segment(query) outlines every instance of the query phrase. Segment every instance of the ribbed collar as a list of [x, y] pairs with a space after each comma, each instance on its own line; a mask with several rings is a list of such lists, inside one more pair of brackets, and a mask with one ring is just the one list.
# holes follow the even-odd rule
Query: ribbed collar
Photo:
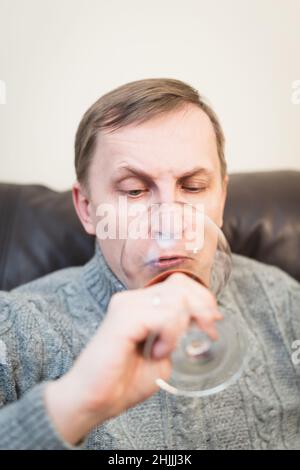
[[108, 265], [101, 251], [96, 238], [95, 243], [95, 251], [94, 255], [89, 262], [86, 263], [83, 267], [83, 276], [86, 287], [94, 299], [105, 313], [111, 297], [114, 293], [127, 289], [116, 276]]

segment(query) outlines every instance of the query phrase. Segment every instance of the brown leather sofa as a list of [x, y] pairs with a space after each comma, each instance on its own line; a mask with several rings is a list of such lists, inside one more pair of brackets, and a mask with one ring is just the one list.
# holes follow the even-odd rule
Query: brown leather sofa
[[[56, 270], [70, 266], [82, 265], [92, 256], [94, 248], [94, 239], [84, 232], [74, 210], [70, 191], [57, 192], [41, 185], [19, 185], [1, 183], [0, 188], [0, 289], [7, 290]], [[229, 190], [224, 219], [224, 231], [229, 240], [233, 252], [242, 254], [269, 264], [277, 265], [300, 282], [300, 172], [294, 171], [268, 172], [236, 174], [230, 176]]]

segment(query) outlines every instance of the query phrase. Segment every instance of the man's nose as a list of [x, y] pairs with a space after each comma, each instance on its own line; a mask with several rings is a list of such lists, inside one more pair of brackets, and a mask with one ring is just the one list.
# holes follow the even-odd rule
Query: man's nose
[[152, 215], [151, 224], [151, 228], [152, 236], [157, 239], [165, 240], [169, 240], [180, 239], [183, 235], [186, 228], [186, 222], [184, 218], [184, 214], [182, 210], [182, 206], [177, 203], [163, 203], [158, 205], [151, 215]]
[[156, 203], [158, 204], [163, 203], [170, 204], [176, 202], [174, 201], [180, 202], [184, 202], [184, 200], [181, 200], [182, 198], [179, 193], [178, 187], [177, 187], [176, 183], [172, 182], [165, 182], [157, 186], [156, 190], [154, 191], [151, 199], [151, 203]]

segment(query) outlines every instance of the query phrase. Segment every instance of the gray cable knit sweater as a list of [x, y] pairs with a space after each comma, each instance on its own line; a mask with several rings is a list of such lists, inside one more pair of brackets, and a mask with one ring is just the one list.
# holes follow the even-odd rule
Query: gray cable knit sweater
[[[234, 254], [233, 271], [229, 285], [219, 301], [227, 314], [239, 317], [248, 333], [250, 344], [248, 363], [240, 379], [226, 390], [210, 397], [196, 398], [175, 397], [160, 390], [147, 400], [99, 426], [92, 431], [81, 447], [91, 449], [289, 449], [300, 448], [300, 365], [294, 365], [291, 357], [293, 340], [300, 339], [300, 284], [278, 269], [267, 266]], [[43, 394], [46, 381], [60, 377], [70, 368], [76, 357], [87, 343], [101, 322], [113, 293], [124, 288], [111, 271], [97, 247], [94, 257], [84, 267], [64, 269], [22, 286], [10, 292], [0, 292], [0, 448], [31, 449], [72, 449], [58, 434], [48, 416], [44, 403]]]

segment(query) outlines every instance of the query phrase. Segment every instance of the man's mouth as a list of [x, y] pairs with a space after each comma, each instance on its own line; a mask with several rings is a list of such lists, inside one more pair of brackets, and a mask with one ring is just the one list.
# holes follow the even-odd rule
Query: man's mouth
[[185, 261], [190, 260], [190, 258], [185, 256], [179, 256], [175, 255], [173, 256], [163, 256], [157, 259], [152, 261], [151, 264], [155, 267], [160, 268], [164, 268], [175, 267], [183, 264]]

